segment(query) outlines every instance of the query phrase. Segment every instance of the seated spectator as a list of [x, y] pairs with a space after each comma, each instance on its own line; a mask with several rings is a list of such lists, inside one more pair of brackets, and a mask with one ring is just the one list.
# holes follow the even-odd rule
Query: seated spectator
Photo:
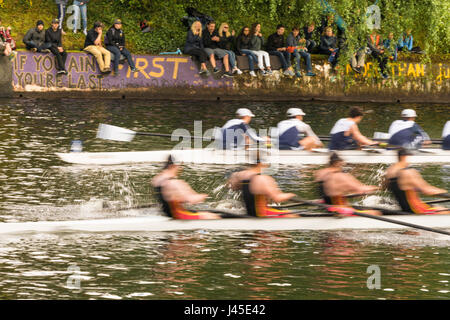
[[312, 22], [303, 28], [304, 36], [305, 41], [306, 39], [306, 45], [307, 51], [311, 54], [316, 47], [317, 45], [313, 38], [315, 28], [315, 24], [316, 23]]
[[26, 49], [35, 52], [39, 52], [48, 53], [50, 52], [49, 48], [49, 44], [45, 42], [45, 37], [44, 24], [42, 20], [36, 22], [36, 27], [28, 30], [23, 39], [23, 43], [26, 45]]
[[45, 40], [46, 44], [51, 52], [55, 55], [56, 59], [56, 65], [57, 75], [68, 74], [65, 68], [65, 61], [66, 63], [67, 54], [62, 45], [62, 36], [61, 29], [59, 29], [59, 19], [53, 19], [50, 27], [46, 30], [45, 35]]
[[248, 26], [244, 26], [241, 30], [241, 31], [236, 40], [236, 47], [237, 53], [243, 56], [247, 56], [249, 66], [250, 74], [252, 77], [256, 77], [256, 75], [254, 71], [254, 67], [255, 63], [258, 63], [258, 58], [250, 49], [250, 44], [251, 40], [250, 29]]
[[222, 23], [219, 28], [219, 29], [218, 33], [220, 38], [219, 44], [219, 48], [226, 50], [229, 56], [229, 60], [230, 66], [232, 70], [232, 73], [237, 73], [238, 75], [242, 74], [242, 72], [237, 66], [237, 64], [235, 54], [233, 50], [233, 46], [235, 41], [234, 35], [235, 37], [235, 33], [234, 29], [230, 34], [228, 23]]
[[[258, 57], [258, 66], [261, 72], [264, 76], [272, 74], [270, 59], [268, 52], [262, 50], [264, 43], [264, 39], [260, 31], [261, 27], [260, 23], [253, 23], [250, 32], [251, 37], [250, 46], [250, 51]], [[266, 65], [266, 69], [264, 68], [264, 64]]]
[[16, 43], [14, 39], [12, 38], [11, 33], [11, 27], [9, 26], [6, 28], [2, 26], [2, 21], [0, 18], [0, 35], [3, 39], [4, 42], [8, 43], [12, 51], [16, 50]]
[[422, 54], [423, 52], [420, 47], [416, 46], [417, 47], [413, 47], [413, 42], [412, 29], [407, 29], [398, 42], [398, 51], [406, 51], [416, 53], [420, 53]]
[[221, 71], [217, 68], [215, 58], [219, 59], [223, 59], [223, 63], [225, 70], [223, 76], [228, 77], [232, 77], [233, 75], [230, 70], [229, 55], [226, 50], [219, 48], [219, 44], [220, 40], [219, 34], [215, 28], [216, 24], [215, 21], [209, 21], [206, 26], [207, 26], [204, 31], [203, 38], [203, 42], [204, 48], [210, 58], [211, 63], [214, 69], [214, 74]]
[[122, 29], [122, 23], [120, 19], [116, 19], [105, 35], [104, 42], [106, 49], [114, 54], [113, 66], [114, 70], [114, 76], [118, 76], [118, 69], [120, 61], [120, 56], [123, 55], [125, 56], [128, 62], [130, 68], [132, 72], [136, 72], [140, 71], [135, 67], [131, 54], [125, 47], [125, 35]]
[[397, 45], [394, 40], [394, 33], [392, 32], [390, 32], [388, 36], [388, 38], [383, 41], [383, 45], [385, 49], [389, 55], [389, 59], [395, 61], [397, 61], [397, 53], [398, 49]]
[[368, 36], [367, 41], [367, 46], [369, 47], [370, 55], [377, 60], [379, 66], [381, 70], [382, 77], [386, 79], [387, 78], [389, 77], [386, 72], [387, 57], [384, 56], [384, 48], [382, 44], [383, 42], [380, 35], [378, 34], [377, 33], [376, 29], [373, 29], [371, 34]]
[[102, 40], [103, 24], [100, 22], [95, 22], [93, 28], [88, 31], [85, 41], [83, 50], [93, 55], [98, 63], [99, 68], [101, 73], [110, 73], [111, 71], [110, 67], [111, 61], [111, 55], [109, 51], [102, 46]]
[[306, 63], [307, 76], [316, 76], [312, 71], [311, 59], [310, 55], [306, 46], [307, 40], [300, 37], [300, 31], [298, 27], [293, 27], [291, 32], [286, 39], [287, 51], [294, 56], [295, 66], [295, 74], [297, 77], [301, 77], [300, 66], [300, 57], [303, 57]]
[[330, 56], [328, 60], [332, 66], [336, 65], [337, 59], [336, 55], [339, 50], [337, 47], [337, 38], [333, 35], [333, 31], [331, 27], [327, 27], [325, 30], [325, 34], [320, 38], [319, 53], [323, 54]]
[[290, 66], [290, 53], [286, 50], [286, 46], [284, 37], [285, 27], [279, 23], [277, 26], [277, 31], [269, 36], [266, 49], [269, 55], [273, 55], [278, 57], [282, 66], [283, 72], [284, 75], [293, 76], [295, 75]]
[[208, 55], [204, 48], [202, 37], [202, 25], [200, 21], [194, 21], [192, 24], [190, 29], [187, 34], [187, 37], [184, 49], [184, 53], [196, 57], [199, 61], [201, 65], [200, 69], [199, 74], [209, 76], [209, 71], [207, 70], [206, 63], [208, 60]]

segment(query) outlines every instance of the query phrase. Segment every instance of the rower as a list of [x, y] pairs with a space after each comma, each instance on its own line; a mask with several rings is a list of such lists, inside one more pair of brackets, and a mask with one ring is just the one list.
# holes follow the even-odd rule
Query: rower
[[258, 142], [265, 142], [268, 140], [258, 136], [254, 130], [250, 128], [249, 124], [255, 115], [247, 108], [241, 108], [235, 112], [238, 118], [230, 120], [221, 128], [220, 136], [218, 140], [221, 140], [223, 149], [242, 149], [249, 144], [250, 140], [251, 139]]
[[388, 142], [391, 145], [402, 147], [410, 149], [416, 149], [420, 148], [424, 144], [431, 144], [430, 138], [426, 132], [415, 122], [417, 115], [415, 111], [411, 109], [404, 109], [401, 114], [402, 120], [395, 120], [390, 126], [389, 130], [389, 134], [390, 138]]
[[334, 151], [330, 156], [329, 167], [319, 170], [315, 172], [315, 181], [318, 183], [319, 193], [325, 204], [330, 205], [327, 211], [336, 212], [343, 215], [350, 215], [354, 212], [358, 212], [375, 215], [380, 215], [380, 211], [372, 210], [360, 211], [351, 207], [347, 200], [346, 195], [355, 194], [370, 194], [379, 188], [376, 186], [364, 185], [349, 173], [344, 173], [342, 169], [345, 163]]
[[369, 139], [360, 133], [358, 126], [362, 119], [364, 114], [360, 107], [354, 107], [350, 110], [348, 118], [343, 118], [337, 121], [332, 129], [330, 133], [331, 137], [329, 148], [331, 150], [352, 150], [359, 149], [360, 146], [369, 145], [377, 145], [378, 143]]
[[409, 150], [404, 148], [398, 149], [398, 162], [390, 166], [386, 171], [384, 185], [394, 196], [403, 211], [415, 214], [449, 214], [450, 212], [447, 208], [439, 207], [432, 207], [422, 201], [418, 195], [417, 191], [430, 196], [447, 195], [447, 191], [430, 185], [422, 177], [418, 171], [410, 167], [408, 161], [408, 156], [413, 153]]
[[217, 219], [221, 217], [211, 212], [198, 212], [185, 209], [182, 205], [184, 203], [194, 204], [203, 202], [207, 196], [206, 194], [198, 194], [184, 181], [177, 178], [182, 168], [174, 162], [171, 156], [169, 156], [167, 163], [162, 171], [152, 179], [152, 184], [155, 189], [158, 199], [161, 203], [163, 212], [168, 216], [175, 219], [182, 219], [186, 220], [199, 219]]
[[283, 202], [288, 200], [296, 195], [292, 193], [283, 193], [278, 187], [276, 182], [272, 177], [263, 174], [263, 170], [269, 166], [258, 159], [257, 159], [255, 164], [253, 164], [247, 169], [232, 174], [228, 182], [228, 186], [234, 190], [242, 190], [243, 198], [248, 215], [256, 217], [269, 218], [277, 218], [298, 217], [297, 215], [293, 214], [288, 210], [278, 210], [267, 206], [268, 199], [277, 202]]
[[444, 127], [442, 135], [443, 141], [443, 143], [442, 148], [445, 150], [450, 150], [450, 121], [447, 121]]
[[321, 141], [313, 131], [309, 125], [303, 122], [303, 117], [305, 114], [302, 109], [296, 108], [291, 108], [287, 110], [287, 115], [289, 119], [279, 122], [277, 126], [278, 131], [279, 147], [280, 150], [311, 150], [311, 149], [324, 146]]

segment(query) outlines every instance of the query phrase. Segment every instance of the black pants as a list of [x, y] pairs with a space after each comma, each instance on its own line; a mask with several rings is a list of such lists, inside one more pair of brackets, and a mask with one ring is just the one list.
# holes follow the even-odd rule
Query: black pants
[[51, 52], [55, 55], [56, 59], [56, 68], [58, 71], [63, 70], [65, 70], [65, 64], [67, 56], [67, 55], [66, 51], [61, 52], [57, 49], [58, 48], [53, 46], [49, 48]]
[[383, 55], [375, 52], [372, 52], [371, 56], [376, 59], [383, 75], [386, 74], [386, 66], [388, 58], [387, 57], [383, 57]]
[[209, 58], [207, 54], [204, 49], [197, 48], [193, 48], [186, 51], [185, 52], [185, 53], [196, 57], [199, 61], [201, 63], [205, 63], [207, 62]]

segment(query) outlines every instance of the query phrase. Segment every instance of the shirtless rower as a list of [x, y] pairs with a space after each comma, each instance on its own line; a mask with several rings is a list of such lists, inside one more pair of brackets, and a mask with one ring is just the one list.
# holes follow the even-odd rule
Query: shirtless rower
[[152, 185], [155, 189], [158, 199], [161, 204], [163, 212], [168, 216], [175, 219], [193, 220], [194, 219], [217, 219], [221, 218], [219, 215], [208, 212], [199, 212], [188, 210], [183, 207], [183, 203], [194, 204], [201, 203], [207, 198], [207, 194], [201, 194], [197, 193], [184, 181], [177, 178], [182, 168], [174, 162], [171, 156], [169, 156], [167, 163], [162, 171], [152, 179]]
[[398, 146], [410, 149], [416, 149], [420, 148], [424, 144], [431, 144], [430, 138], [426, 132], [415, 122], [417, 115], [415, 111], [411, 109], [404, 109], [401, 114], [402, 120], [395, 120], [390, 126], [389, 130], [389, 134], [390, 138], [388, 142], [391, 145]]
[[303, 117], [305, 114], [302, 109], [296, 108], [291, 108], [287, 110], [287, 115], [289, 119], [279, 122], [277, 126], [278, 131], [279, 147], [280, 150], [311, 150], [311, 149], [324, 146], [323, 144], [308, 124], [303, 122]]
[[448, 121], [447, 121], [444, 127], [442, 135], [443, 141], [442, 149], [445, 150], [450, 150], [450, 120]]
[[285, 202], [296, 195], [292, 193], [283, 193], [279, 188], [276, 182], [272, 177], [263, 174], [263, 170], [269, 166], [258, 159], [257, 159], [256, 163], [251, 165], [249, 168], [232, 174], [228, 182], [228, 186], [233, 190], [242, 190], [242, 194], [244, 202], [248, 215], [256, 217], [269, 218], [276, 218], [280, 217], [284, 218], [289, 217], [298, 217], [298, 215], [293, 214], [288, 210], [278, 210], [267, 206], [268, 200], [271, 200], [275, 202]]
[[346, 196], [352, 194], [369, 194], [377, 190], [377, 186], [364, 185], [349, 173], [344, 173], [342, 168], [345, 163], [334, 151], [330, 156], [329, 167], [319, 170], [315, 172], [315, 180], [318, 185], [320, 195], [326, 204], [332, 206], [328, 208], [328, 211], [336, 212], [343, 215], [348, 215], [353, 212], [357, 212], [375, 215], [380, 215], [381, 213], [375, 210], [366, 210], [364, 211], [353, 209], [347, 200]]
[[362, 119], [364, 114], [360, 107], [354, 107], [350, 110], [348, 118], [343, 118], [337, 121], [330, 132], [331, 138], [329, 145], [329, 150], [353, 150], [358, 149], [362, 146], [369, 145], [376, 145], [380, 143], [371, 140], [366, 137], [360, 133], [358, 126]]
[[447, 191], [430, 185], [422, 177], [418, 171], [410, 167], [408, 161], [408, 156], [412, 154], [410, 150], [402, 148], [398, 150], [398, 162], [390, 166], [386, 171], [384, 185], [394, 196], [401, 208], [405, 212], [409, 212], [413, 214], [450, 214], [450, 209], [442, 207], [432, 207], [422, 201], [417, 192], [419, 192], [429, 196], [448, 195]]

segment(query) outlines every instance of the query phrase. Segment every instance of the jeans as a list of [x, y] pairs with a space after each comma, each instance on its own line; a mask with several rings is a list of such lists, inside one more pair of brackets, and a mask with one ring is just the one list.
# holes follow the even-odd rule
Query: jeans
[[279, 59], [283, 69], [285, 70], [289, 68], [290, 64], [290, 53], [287, 51], [268, 51], [269, 55], [279, 56], [278, 57]]
[[58, 13], [59, 25], [59, 29], [62, 29], [63, 22], [65, 15], [65, 10], [66, 8], [64, 4], [62, 3], [57, 5], [58, 7]]
[[241, 53], [246, 55], [248, 59], [249, 69], [250, 71], [254, 71], [254, 64], [257, 63], [258, 63], [258, 58], [252, 51], [245, 49], [240, 49]]
[[226, 50], [226, 51], [228, 54], [229, 58], [230, 68], [231, 70], [235, 68], [236, 67], [237, 67], [236, 63], [236, 59], [235, 54], [234, 52], [230, 50]]
[[28, 42], [24, 42], [26, 46], [26, 49], [29, 50], [33, 48], [36, 48], [38, 53], [45, 49], [49, 49], [51, 45], [48, 43], [44, 43], [40, 45], [41, 46], [36, 45], [36, 43], [32, 41], [26, 41]]
[[83, 1], [74, 0], [73, 5], [78, 6], [79, 10], [75, 10], [75, 15], [74, 20], [75, 22], [74, 29], [76, 29], [77, 23], [79, 19], [79, 15], [81, 11], [81, 15], [83, 30], [87, 29], [87, 4], [85, 3], [82, 5], [79, 4]]
[[308, 50], [309, 53], [313, 52], [312, 51], [316, 46], [316, 42], [313, 40], [311, 39], [306, 41], [306, 46]]
[[301, 58], [302, 56], [306, 63], [306, 70], [307, 72], [311, 72], [312, 71], [311, 58], [309, 53], [304, 51], [298, 51], [296, 48], [293, 53], [294, 58], [295, 62], [295, 71], [300, 71], [300, 56]]
[[119, 48], [115, 46], [108, 46], [105, 48], [114, 54], [114, 59], [113, 64], [114, 72], [118, 73], [118, 68], [121, 54], [125, 56], [127, 58], [129, 65], [131, 69], [135, 69], [135, 65], [132, 59], [131, 53], [125, 48], [121, 50], [119, 50]]

